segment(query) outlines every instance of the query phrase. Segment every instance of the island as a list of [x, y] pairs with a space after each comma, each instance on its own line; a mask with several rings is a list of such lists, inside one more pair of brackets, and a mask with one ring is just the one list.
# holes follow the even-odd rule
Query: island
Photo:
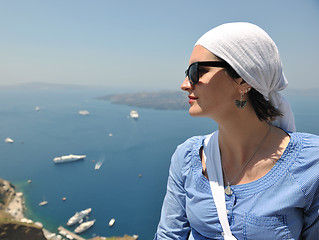
[[126, 105], [134, 107], [143, 108], [149, 108], [159, 110], [186, 110], [188, 107], [188, 100], [186, 92], [178, 91], [160, 91], [158, 92], [145, 92], [135, 93], [119, 94], [115, 94], [97, 97], [96, 99], [109, 101], [113, 104]]

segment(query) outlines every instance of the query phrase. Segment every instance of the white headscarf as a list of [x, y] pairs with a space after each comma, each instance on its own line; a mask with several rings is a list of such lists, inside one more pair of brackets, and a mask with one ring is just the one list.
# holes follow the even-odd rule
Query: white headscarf
[[218, 57], [228, 62], [237, 73], [250, 85], [258, 91], [278, 109], [283, 115], [271, 123], [274, 125], [280, 127], [288, 131], [296, 131], [294, 116], [287, 100], [278, 92], [287, 87], [288, 83], [285, 77], [282, 69], [282, 65], [277, 47], [274, 42], [264, 30], [251, 23], [238, 22], [224, 24], [212, 29], [206, 33], [197, 41], [195, 45], [201, 45]]

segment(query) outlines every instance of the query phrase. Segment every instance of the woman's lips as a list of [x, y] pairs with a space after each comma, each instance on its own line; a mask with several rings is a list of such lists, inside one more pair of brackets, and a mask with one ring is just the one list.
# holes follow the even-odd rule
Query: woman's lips
[[199, 98], [192, 96], [188, 96], [189, 98], [189, 104], [193, 103], [193, 102]]

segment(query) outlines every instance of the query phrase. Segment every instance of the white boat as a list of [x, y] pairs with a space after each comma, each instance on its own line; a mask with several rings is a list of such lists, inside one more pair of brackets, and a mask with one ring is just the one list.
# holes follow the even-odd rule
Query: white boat
[[115, 221], [114, 217], [113, 220], [112, 218], [109, 222], [109, 226], [112, 227], [114, 225]]
[[76, 233], [81, 233], [85, 231], [94, 225], [94, 224], [96, 220], [90, 220], [92, 221], [88, 221], [80, 224], [74, 231]]
[[40, 107], [38, 106], [36, 106], [35, 109], [35, 111], [40, 111]]
[[38, 204], [39, 206], [43, 206], [49, 203], [47, 202], [49, 201], [43, 201]]
[[83, 159], [87, 156], [85, 155], [75, 155], [71, 154], [69, 155], [58, 157], [56, 157], [52, 160], [56, 163], [67, 162], [79, 160]]
[[90, 213], [92, 209], [90, 208], [88, 208], [79, 212], [76, 212], [74, 216], [71, 217], [68, 221], [66, 225], [70, 226], [75, 224], [81, 221], [86, 216]]
[[139, 117], [139, 115], [137, 111], [133, 110], [130, 112], [130, 117], [133, 119], [138, 119]]
[[83, 115], [85, 116], [90, 114], [89, 111], [85, 110], [80, 110], [79, 109], [78, 114]]
[[95, 170], [99, 170], [102, 164], [103, 164], [103, 160], [101, 161], [100, 161], [96, 163], [94, 168]]
[[13, 143], [14, 141], [14, 140], [8, 137], [5, 139], [6, 144], [7, 143]]

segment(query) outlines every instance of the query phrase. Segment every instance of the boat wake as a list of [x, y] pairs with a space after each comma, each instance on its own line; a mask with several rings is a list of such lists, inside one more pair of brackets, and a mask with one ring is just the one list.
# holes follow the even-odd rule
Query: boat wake
[[96, 163], [94, 168], [95, 170], [99, 170], [104, 161], [105, 160], [102, 160]]

